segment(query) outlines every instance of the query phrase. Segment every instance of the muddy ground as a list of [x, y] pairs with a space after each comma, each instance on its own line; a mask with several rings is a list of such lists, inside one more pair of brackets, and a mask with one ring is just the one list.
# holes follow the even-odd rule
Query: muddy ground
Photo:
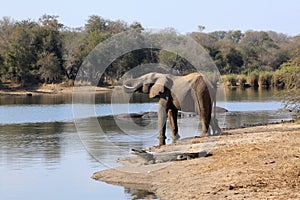
[[[184, 139], [173, 145], [168, 145], [160, 148], [156, 147], [148, 148], [152, 151], [158, 153], [164, 152], [181, 151], [196, 152], [204, 148], [210, 148], [209, 156], [187, 160], [153, 164], [144, 164], [135, 157], [123, 160], [124, 166], [118, 168], [97, 172], [91, 178], [113, 184], [131, 188], [148, 190], [155, 193], [161, 199], [245, 199], [300, 199], [300, 123], [285, 123], [283, 124], [270, 125], [225, 131], [221, 136], [215, 136], [207, 138], [188, 139]], [[214, 144], [206, 147], [205, 143]]]

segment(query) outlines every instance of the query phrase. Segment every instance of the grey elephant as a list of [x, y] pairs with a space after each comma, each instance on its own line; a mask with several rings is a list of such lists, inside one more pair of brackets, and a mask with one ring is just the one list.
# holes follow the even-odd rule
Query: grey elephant
[[162, 74], [153, 72], [134, 79], [130, 79], [124, 82], [123, 88], [126, 93], [138, 92], [148, 94], [150, 98], [159, 98], [158, 115], [159, 145], [165, 145], [166, 120], [168, 116], [172, 132], [172, 139], [174, 143], [179, 138], [177, 121], [178, 110], [189, 112], [195, 112], [201, 116], [202, 122], [202, 132], [201, 137], [207, 134], [211, 120], [212, 106], [215, 93], [214, 88], [210, 82], [201, 73], [192, 73], [185, 76], [176, 76], [169, 74]]

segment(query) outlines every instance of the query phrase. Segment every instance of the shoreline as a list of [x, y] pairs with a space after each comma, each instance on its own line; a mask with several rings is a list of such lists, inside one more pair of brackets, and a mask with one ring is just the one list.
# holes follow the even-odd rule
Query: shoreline
[[[73, 92], [74, 87], [72, 86], [66, 87], [68, 86], [62, 86], [55, 84], [49, 84], [45, 85], [34, 87], [13, 88], [0, 88], [0, 95], [5, 96], [34, 96], [49, 95], [68, 94], [72, 94]], [[100, 87], [86, 86], [82, 86], [88, 89], [90, 88], [94, 89], [96, 93], [101, 93], [105, 92], [112, 91], [113, 88], [107, 87]]]
[[[211, 156], [179, 161], [171, 161], [167, 165], [156, 170], [150, 170], [138, 173], [130, 172], [123, 166], [94, 173], [92, 178], [99, 181], [103, 181], [107, 183], [131, 188], [147, 190], [153, 192], [161, 199], [218, 199], [222, 198], [235, 199], [239, 199], [244, 198], [248, 199], [267, 198], [275, 199], [282, 198], [290, 198], [295, 199], [300, 198], [300, 122], [270, 125], [266, 125], [239, 129], [228, 130], [219, 136], [209, 138], [216, 138], [216, 144], [210, 152]], [[205, 138], [194, 139], [184, 139], [173, 145], [167, 145], [159, 148], [155, 147], [149, 148], [153, 152], [160, 152], [173, 151], [187, 144], [186, 149], [197, 149], [197, 147], [205, 142]], [[154, 167], [150, 165], [137, 164], [136, 169], [143, 170], [141, 168]]]

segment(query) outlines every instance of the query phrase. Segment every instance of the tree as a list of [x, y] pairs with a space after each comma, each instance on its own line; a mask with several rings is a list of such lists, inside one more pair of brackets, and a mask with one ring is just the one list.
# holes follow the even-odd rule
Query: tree
[[287, 108], [294, 110], [300, 110], [300, 56], [298, 56], [298, 58], [287, 62], [281, 65], [281, 69], [280, 69], [283, 81], [285, 84], [285, 88], [283, 98], [284, 96], [284, 102]]
[[272, 60], [275, 54], [274, 52], [280, 48], [276, 45], [276, 44], [270, 37], [267, 32], [261, 31], [248, 31], [240, 42], [239, 47], [243, 56], [245, 66], [250, 69], [252, 71], [256, 69], [261, 70], [266, 66], [270, 66]]
[[141, 23], [137, 22], [133, 22], [130, 26], [129, 28], [133, 29], [137, 29], [144, 30], [144, 28], [143, 28]]
[[64, 66], [65, 74], [69, 80], [75, 80], [78, 71], [84, 59], [87, 55], [88, 53], [85, 48], [86, 48], [86, 43], [84, 42], [86, 35], [87, 34], [81, 31], [83, 30], [73, 29], [69, 29], [71, 30], [66, 30], [62, 33], [63, 37], [63, 54]]
[[59, 61], [60, 67], [62, 64], [62, 57], [63, 53], [62, 40], [62, 36], [60, 31], [63, 26], [62, 24], [58, 22], [58, 16], [44, 15], [39, 19], [40, 27], [39, 25], [39, 29], [37, 32], [39, 38], [36, 45], [38, 48], [40, 44], [41, 45], [39, 49], [40, 49], [40, 53], [48, 52], [49, 54], [52, 53], [56, 56]]
[[107, 27], [107, 32], [111, 34], [112, 35], [120, 33], [128, 29], [128, 26], [126, 22], [119, 20], [115, 21], [109, 21]]
[[63, 40], [61, 30], [63, 26], [58, 20], [58, 16], [44, 15], [39, 19], [40, 26], [37, 32], [38, 40], [36, 43], [36, 48], [39, 49], [38, 55], [38, 59], [36, 65], [37, 65], [41, 81], [47, 83], [60, 82], [63, 78], [62, 74], [64, 70], [63, 61]]
[[233, 43], [238, 44], [244, 36], [244, 34], [239, 30], [235, 30], [237, 31], [229, 31], [226, 35], [226, 39], [231, 40]]
[[47, 83], [51, 83], [60, 82], [63, 73], [60, 66], [60, 62], [56, 55], [53, 53], [45, 52], [40, 56], [42, 57], [38, 60], [37, 64], [39, 67], [39, 69], [40, 79], [44, 80], [43, 82]]
[[2, 82], [7, 81], [5, 80], [10, 80], [11, 74], [7, 71], [9, 71], [7, 65], [6, 61], [7, 55], [8, 52], [11, 47], [12, 40], [12, 36], [14, 31], [15, 25], [15, 23], [11, 18], [7, 17], [3, 17], [2, 21], [1, 19], [0, 22], [0, 53], [1, 61], [0, 78]]
[[203, 32], [205, 30], [205, 26], [201, 25], [199, 25], [198, 28], [199, 32]]
[[209, 33], [210, 38], [211, 37], [216, 41], [225, 39], [225, 38], [227, 34], [227, 32], [225, 31], [216, 31]]
[[229, 52], [226, 56], [226, 64], [227, 62], [226, 68], [226, 72], [229, 73], [240, 73], [242, 67], [244, 62], [243, 63], [243, 58], [241, 53], [237, 50], [235, 48], [231, 48]]
[[108, 20], [106, 20], [101, 17], [96, 15], [91, 15], [93, 16], [90, 16], [86, 24], [85, 25], [85, 29], [88, 33], [93, 32], [105, 32], [107, 28], [108, 24]]
[[221, 50], [221, 43], [218, 43], [219, 39], [224, 37], [224, 32], [220, 31], [222, 32], [214, 32], [210, 34], [202, 33], [203, 32], [193, 33], [189, 35], [197, 42], [205, 48], [214, 61], [219, 70], [223, 71], [222, 70], [226, 64], [224, 60], [224, 57]]
[[35, 74], [33, 73], [35, 68], [35, 64], [37, 60], [37, 49], [35, 48], [36, 36], [34, 31], [37, 26], [36, 23], [29, 20], [24, 20], [15, 24], [14, 30], [11, 37], [12, 37], [10, 44], [6, 53], [5, 63], [7, 68], [7, 71], [10, 77], [10, 80], [17, 83], [21, 83], [24, 87], [26, 84], [30, 84], [30, 80], [34, 78]]

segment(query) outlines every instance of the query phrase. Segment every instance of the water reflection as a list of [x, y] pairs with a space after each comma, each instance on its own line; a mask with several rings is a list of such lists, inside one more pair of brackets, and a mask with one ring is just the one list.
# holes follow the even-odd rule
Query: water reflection
[[233, 88], [231, 89], [227, 88], [223, 91], [225, 91], [226, 101], [231, 101], [229, 102], [236, 101], [280, 101], [279, 97], [280, 91], [279, 89], [273, 88], [268, 89], [264, 88], [253, 89], [251, 88], [244, 89], [237, 87], [239, 88]]
[[[105, 168], [92, 158], [83, 147], [75, 128], [74, 124], [69, 122], [52, 122], [50, 123], [7, 124], [5, 125], [0, 125], [0, 189], [1, 199], [20, 199], [24, 200], [41, 199], [94, 199], [125, 199], [131, 199], [130, 194], [124, 194], [123, 188], [93, 181], [89, 177], [96, 171], [103, 169]], [[107, 158], [111, 153], [109, 147], [106, 146], [106, 151], [102, 152]]]
[[[1, 96], [0, 99], [0, 105], [31, 105], [36, 104], [41, 105], [39, 104], [47, 105], [68, 104], [72, 104], [72, 99], [73, 95], [72, 93], [68, 94], [69, 93], [65, 94], [54, 94], [40, 95], [28, 96], [20, 95], [12, 96], [14, 95]], [[105, 92], [98, 92], [94, 94], [93, 95], [95, 101], [92, 103], [99, 104], [104, 104], [111, 103], [112, 95], [113, 91], [107, 91]], [[135, 94], [130, 97], [130, 102], [138, 103], [151, 102], [155, 102], [157, 101], [153, 99], [149, 99], [148, 95], [140, 94]], [[129, 95], [117, 90], [113, 92], [117, 92], [119, 97], [123, 95]], [[82, 97], [86, 97], [86, 95], [81, 95]], [[123, 97], [126, 98], [128, 97]], [[82, 101], [85, 102], [87, 101]], [[125, 101], [120, 101], [123, 102]]]
[[[71, 123], [53, 122], [55, 123], [20, 124], [0, 125], [0, 133], [1, 139], [0, 143], [1, 149], [1, 161], [0, 165], [6, 164], [13, 169], [17, 169], [21, 170], [25, 167], [29, 167], [41, 162], [46, 164], [46, 166], [52, 167], [60, 162], [62, 152], [62, 148], [66, 146], [66, 139], [69, 133], [74, 133], [75, 131], [74, 125]], [[77, 141], [76, 140], [72, 140], [72, 143]]]
[[293, 119], [293, 117], [291, 113], [278, 110], [263, 110], [261, 111], [253, 111], [233, 112], [228, 112], [226, 115], [226, 120], [224, 125], [223, 128], [234, 128], [245, 127], [255, 125], [261, 125], [280, 122], [283, 121], [289, 121]]
[[97, 160], [107, 167], [115, 167], [120, 165], [117, 160], [124, 157], [131, 156], [130, 151], [131, 148], [139, 148], [139, 149], [155, 145], [157, 141], [156, 139], [157, 133], [156, 126], [143, 130], [143, 125], [147, 120], [139, 119], [139, 120], [134, 128], [132, 123], [128, 123], [126, 119], [124, 122], [127, 126], [127, 130], [131, 130], [129, 131], [123, 130], [120, 126], [116, 124], [115, 118], [112, 116], [104, 116], [106, 117], [90, 118], [82, 119], [76, 123], [77, 130], [81, 140], [85, 146], [88, 152]]
[[144, 190], [129, 188], [125, 188], [125, 193], [131, 194], [130, 195], [131, 197], [130, 198], [131, 200], [135, 200], [148, 199], [155, 200], [159, 198], [155, 195], [155, 193], [147, 191], [148, 190]]
[[41, 104], [45, 105], [60, 104], [67, 104], [72, 102], [72, 94], [48, 94], [46, 95], [25, 96], [21, 96], [23, 95], [17, 96], [1, 96], [0, 101], [0, 105], [24, 105]]

